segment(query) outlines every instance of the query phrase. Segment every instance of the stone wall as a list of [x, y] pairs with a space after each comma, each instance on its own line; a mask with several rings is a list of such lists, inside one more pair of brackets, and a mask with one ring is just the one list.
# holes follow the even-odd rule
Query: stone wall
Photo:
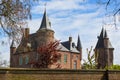
[[23, 69], [18, 68], [14, 69], [0, 69], [0, 80], [120, 80], [120, 71], [114, 71], [98, 70], [63, 70], [47, 69]]

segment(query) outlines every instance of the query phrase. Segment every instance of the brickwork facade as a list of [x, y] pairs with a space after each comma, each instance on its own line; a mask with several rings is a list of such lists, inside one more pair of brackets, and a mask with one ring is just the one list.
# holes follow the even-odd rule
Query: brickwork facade
[[[54, 34], [55, 33], [51, 28], [51, 26], [45, 11], [43, 17], [40, 28], [35, 32], [37, 33], [29, 34], [29, 28], [26, 28], [22, 30], [24, 31], [23, 36], [21, 42], [17, 48], [12, 45], [14, 44], [13, 42], [10, 48], [10, 67], [25, 68], [33, 68], [33, 66], [29, 64], [30, 62], [35, 61], [37, 60], [38, 56], [37, 49], [39, 46], [43, 46], [55, 41]], [[81, 51], [82, 53], [82, 48], [80, 46], [80, 38], [79, 40], [79, 44], [77, 47], [72, 41], [72, 37], [69, 37], [69, 40], [65, 42], [61, 42], [59, 46], [60, 50], [58, 51], [61, 55], [61, 59], [57, 62], [61, 64], [61, 68], [64, 69], [80, 69], [81, 67], [81, 58], [82, 58], [80, 54], [82, 54]], [[49, 68], [56, 68], [56, 66], [54, 65], [50, 65]], [[79, 48], [81, 49], [78, 49]]]

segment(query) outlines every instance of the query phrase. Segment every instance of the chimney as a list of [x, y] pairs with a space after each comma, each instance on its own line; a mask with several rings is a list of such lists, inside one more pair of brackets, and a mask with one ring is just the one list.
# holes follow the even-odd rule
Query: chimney
[[72, 42], [72, 37], [69, 37], [69, 42]]
[[24, 37], [27, 38], [29, 37], [29, 28], [25, 28]]
[[16, 52], [16, 47], [10, 47], [10, 53], [13, 54]]
[[70, 47], [70, 52], [72, 49], [72, 37], [70, 35], [69, 39]]
[[16, 47], [14, 41], [15, 40], [13, 40], [10, 47], [10, 53], [13, 54], [16, 52]]
[[14, 40], [13, 40], [11, 45], [10, 48], [10, 66], [11, 68], [14, 64], [13, 63], [14, 55], [16, 51], [16, 46], [15, 48]]

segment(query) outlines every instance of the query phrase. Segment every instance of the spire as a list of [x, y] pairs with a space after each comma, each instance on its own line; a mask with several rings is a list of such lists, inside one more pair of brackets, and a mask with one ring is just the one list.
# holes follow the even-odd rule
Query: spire
[[107, 31], [105, 30], [104, 38], [108, 38]]
[[11, 47], [16, 47], [15, 44], [14, 40], [13, 39], [10, 47], [13, 48]]
[[100, 34], [100, 38], [103, 38], [104, 36], [104, 29], [103, 26]]
[[51, 24], [49, 20], [46, 12], [46, 7], [44, 13], [42, 20], [39, 30], [42, 29], [51, 29]]
[[104, 41], [107, 37], [108, 39], [108, 48], [113, 48], [109, 39], [107, 33], [106, 29], [102, 28], [102, 30], [98, 39], [98, 41], [95, 48], [104, 48], [105, 46]]
[[79, 51], [82, 47], [79, 35], [78, 36], [77, 47], [77, 48]]

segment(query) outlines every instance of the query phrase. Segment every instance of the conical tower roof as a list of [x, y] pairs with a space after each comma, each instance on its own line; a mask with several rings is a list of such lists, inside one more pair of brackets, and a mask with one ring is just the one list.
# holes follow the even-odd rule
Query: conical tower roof
[[48, 18], [46, 11], [46, 8], [44, 12], [44, 13], [40, 27], [38, 31], [42, 29], [50, 29], [51, 31], [51, 24]]
[[80, 36], [78, 35], [77, 47], [78, 50], [82, 48], [81, 39], [80, 41]]
[[[107, 33], [106, 29], [102, 28], [100, 35], [98, 38], [98, 41], [95, 48], [104, 48], [105, 47], [104, 44], [104, 39], [107, 38], [109, 39]], [[108, 40], [108, 48], [113, 48], [111, 44], [110, 40]]]

